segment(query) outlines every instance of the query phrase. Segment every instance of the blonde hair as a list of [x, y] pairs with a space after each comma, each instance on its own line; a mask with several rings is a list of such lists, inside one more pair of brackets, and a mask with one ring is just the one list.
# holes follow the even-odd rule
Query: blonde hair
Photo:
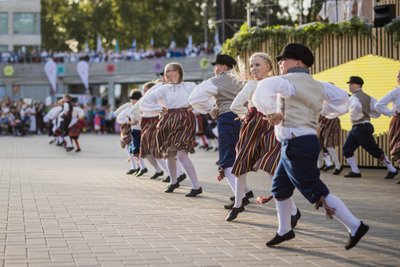
[[273, 76], [275, 76], [274, 69], [273, 71], [272, 59], [267, 53], [261, 52], [256, 52], [251, 55], [249, 59], [251, 62], [251, 58], [252, 59], [256, 57], [259, 57], [265, 60], [266, 63], [270, 66], [270, 70], [268, 74], [268, 77]]
[[165, 71], [169, 65], [170, 66], [175, 70], [178, 71], [179, 75], [180, 75], [179, 82], [180, 84], [183, 80], [183, 68], [181, 64], [177, 62], [170, 62], [172, 63], [168, 63], [165, 67]]

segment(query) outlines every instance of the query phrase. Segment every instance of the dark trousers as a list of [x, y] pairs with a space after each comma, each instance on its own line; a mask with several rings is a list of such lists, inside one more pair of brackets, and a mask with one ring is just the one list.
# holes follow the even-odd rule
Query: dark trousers
[[272, 180], [272, 194], [277, 199], [286, 199], [292, 196], [295, 188], [297, 188], [310, 203], [315, 203], [321, 196], [325, 196], [329, 194], [329, 190], [325, 184], [320, 180], [320, 172], [317, 166], [317, 162], [320, 149], [319, 141], [316, 135], [306, 135], [283, 141], [281, 145], [281, 157], [276, 171]]
[[237, 142], [238, 142], [241, 123], [240, 120], [235, 120], [238, 116], [232, 112], [228, 112], [222, 114], [218, 116], [217, 122], [218, 132], [218, 140], [219, 162], [219, 166], [223, 169], [227, 168], [232, 167], [236, 157], [236, 152], [235, 147]]
[[354, 151], [360, 146], [366, 150], [370, 154], [374, 157], [380, 159], [382, 158], [384, 154], [383, 150], [379, 148], [373, 136], [374, 130], [374, 126], [370, 123], [363, 123], [361, 124], [357, 124], [353, 125], [351, 130], [348, 135], [346, 140], [343, 146], [343, 154], [346, 158], [350, 158], [354, 155]]

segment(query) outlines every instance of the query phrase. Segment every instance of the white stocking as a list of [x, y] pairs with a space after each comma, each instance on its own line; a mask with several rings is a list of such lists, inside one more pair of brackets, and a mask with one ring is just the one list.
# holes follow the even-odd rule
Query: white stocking
[[194, 189], [198, 189], [201, 187], [200, 186], [195, 168], [193, 164], [188, 155], [188, 152], [185, 150], [180, 150], [177, 152], [177, 156], [180, 163], [181, 162], [182, 165], [184, 169], [191, 181], [193, 190]]
[[235, 202], [234, 206], [235, 208], [239, 208], [242, 204], [242, 199], [244, 196], [244, 195], [246, 184], [247, 175], [246, 174], [242, 174], [235, 179]]
[[228, 183], [230, 186], [233, 193], [235, 193], [235, 185], [236, 181], [234, 180], [238, 179], [232, 174], [232, 167], [230, 167], [225, 169], [224, 168], [224, 172], [225, 178], [226, 178]]
[[282, 236], [287, 233], [292, 229], [291, 226], [291, 208], [292, 204], [290, 199], [282, 200], [284, 201], [279, 201], [275, 199], [276, 206], [278, 218], [279, 222], [278, 235]]
[[168, 155], [167, 162], [167, 164], [170, 176], [170, 184], [176, 184], [177, 180], [177, 163], [175, 157], [175, 155]]
[[349, 158], [346, 158], [346, 160], [350, 166], [352, 170], [352, 172], [356, 173], [360, 173], [360, 171], [357, 165], [357, 163], [354, 156], [353, 156]]
[[335, 168], [340, 170], [341, 166], [338, 156], [334, 147], [329, 147], [325, 148], [327, 149], [329, 154], [333, 160], [335, 165]]

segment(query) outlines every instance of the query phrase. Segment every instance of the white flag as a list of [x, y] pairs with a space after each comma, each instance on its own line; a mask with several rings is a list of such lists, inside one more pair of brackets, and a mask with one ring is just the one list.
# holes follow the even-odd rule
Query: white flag
[[102, 53], [103, 51], [101, 39], [99, 35], [97, 37], [97, 45], [96, 52], [98, 53]]
[[55, 62], [51, 59], [45, 64], [44, 69], [46, 75], [49, 80], [53, 92], [56, 92], [56, 88], [57, 70], [57, 66]]
[[88, 62], [82, 60], [80, 61], [79, 61], [77, 65], [76, 70], [83, 83], [84, 84], [86, 93], [88, 93], [89, 85], [89, 66]]

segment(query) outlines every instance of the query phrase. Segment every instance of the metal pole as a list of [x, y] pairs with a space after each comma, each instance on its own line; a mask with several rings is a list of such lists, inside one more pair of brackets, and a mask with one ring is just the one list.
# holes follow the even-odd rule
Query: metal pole
[[204, 25], [204, 40], [205, 52], [208, 53], [208, 0], [206, 0], [205, 3], [205, 9], [204, 14], [205, 18]]
[[225, 41], [225, 0], [221, 0], [221, 23], [222, 29], [221, 27], [222, 43], [226, 42]]
[[251, 27], [251, 16], [250, 3], [247, 3], [246, 5], [247, 21], [248, 26]]

